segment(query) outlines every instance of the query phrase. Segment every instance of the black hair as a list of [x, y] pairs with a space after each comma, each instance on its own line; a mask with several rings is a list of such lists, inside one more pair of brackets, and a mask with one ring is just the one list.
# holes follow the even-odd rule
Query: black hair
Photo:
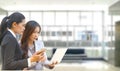
[[1, 43], [1, 42], [5, 35], [8, 27], [10, 30], [12, 27], [12, 25], [15, 21], [17, 25], [18, 24], [24, 20], [25, 19], [24, 15], [18, 12], [15, 12], [9, 16], [4, 17], [1, 23], [0, 30], [0, 45]]

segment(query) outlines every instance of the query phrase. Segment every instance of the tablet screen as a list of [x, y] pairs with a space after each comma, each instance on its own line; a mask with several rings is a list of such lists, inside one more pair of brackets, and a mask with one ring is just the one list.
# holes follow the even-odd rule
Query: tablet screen
[[58, 63], [60, 63], [68, 48], [57, 48], [57, 49], [54, 54], [51, 60], [51, 62], [54, 61], [58, 61]]

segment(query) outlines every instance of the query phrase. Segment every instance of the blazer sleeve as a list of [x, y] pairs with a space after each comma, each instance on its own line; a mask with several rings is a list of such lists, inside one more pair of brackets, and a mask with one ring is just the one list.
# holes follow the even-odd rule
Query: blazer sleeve
[[[18, 69], [22, 69], [26, 67], [28, 67], [28, 63], [27, 59], [21, 59], [23, 58], [18, 59], [20, 58], [16, 58], [20, 56], [15, 57], [16, 50], [17, 46], [18, 43], [16, 42], [14, 38], [9, 37], [5, 39], [4, 38], [5, 42], [4, 40], [5, 44], [3, 47], [4, 51], [3, 56], [4, 61], [3, 59], [4, 63], [3, 61], [4, 65], [3, 65], [5, 69], [7, 69], [12, 70], [10, 69], [14, 70]], [[20, 57], [22, 57], [21, 55]], [[18, 48], [19, 48], [19, 47], [18, 46]], [[19, 54], [18, 53], [18, 55], [19, 55]]]

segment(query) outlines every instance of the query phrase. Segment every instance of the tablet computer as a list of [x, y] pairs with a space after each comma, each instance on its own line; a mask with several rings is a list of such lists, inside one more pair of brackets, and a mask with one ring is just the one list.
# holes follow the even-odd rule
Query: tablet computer
[[51, 62], [54, 61], [58, 61], [59, 64], [62, 60], [62, 59], [64, 56], [68, 48], [57, 48], [51, 60]]

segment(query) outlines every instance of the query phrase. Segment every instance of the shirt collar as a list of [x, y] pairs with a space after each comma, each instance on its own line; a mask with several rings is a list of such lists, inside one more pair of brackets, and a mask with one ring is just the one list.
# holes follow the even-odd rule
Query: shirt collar
[[16, 39], [16, 36], [14, 32], [12, 30], [8, 29], [8, 30]]

